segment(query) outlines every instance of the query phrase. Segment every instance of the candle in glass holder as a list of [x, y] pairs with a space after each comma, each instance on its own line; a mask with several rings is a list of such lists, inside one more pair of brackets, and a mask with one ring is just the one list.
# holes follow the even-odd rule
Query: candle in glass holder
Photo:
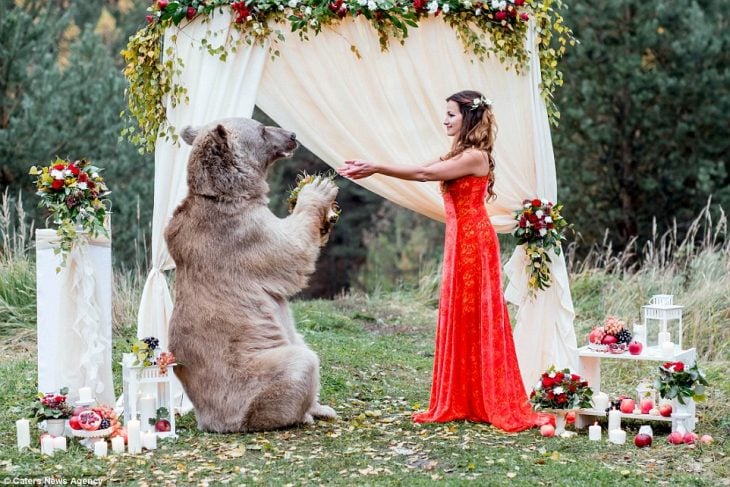
[[19, 450], [30, 447], [30, 436], [29, 419], [20, 419], [16, 421], [17, 442], [17, 446]]
[[93, 400], [92, 391], [90, 387], [81, 387], [79, 390], [79, 402], [86, 403], [93, 402]]
[[99, 440], [94, 443], [94, 454], [98, 457], [103, 457], [107, 456], [108, 448], [107, 449], [107, 444], [105, 440]]
[[605, 411], [609, 406], [609, 398], [607, 394], [603, 392], [599, 392], [593, 396], [593, 403], [594, 409], [601, 411]]
[[63, 451], [67, 451], [67, 446], [66, 437], [62, 436], [58, 436], [60, 437], [54, 437], [53, 440], [53, 445], [54, 451], [59, 450]]
[[121, 436], [118, 436], [111, 438], [111, 442], [112, 450], [115, 453], [124, 453], [124, 438]]
[[635, 323], [633, 326], [633, 336], [634, 340], [643, 344], [641, 345], [647, 346], [646, 333], [646, 326], [642, 324]]
[[608, 434], [610, 442], [616, 444], [624, 444], [626, 440], [626, 432], [619, 429], [609, 430]]
[[613, 430], [619, 430], [621, 426], [621, 414], [620, 410], [614, 409], [612, 408], [608, 413], [608, 428], [609, 434]]
[[132, 367], [135, 361], [135, 355], [132, 353], [123, 353], [122, 360], [123, 365], [127, 367]]
[[589, 429], [589, 440], [594, 441], [601, 441], [602, 431], [601, 427], [596, 421], [593, 426], [589, 426], [588, 431]]

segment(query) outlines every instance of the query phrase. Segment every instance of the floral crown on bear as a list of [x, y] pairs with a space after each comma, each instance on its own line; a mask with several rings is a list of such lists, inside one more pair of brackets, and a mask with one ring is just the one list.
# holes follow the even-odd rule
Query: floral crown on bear
[[479, 96], [481, 97], [474, 98], [472, 102], [469, 106], [471, 111], [475, 110], [481, 107], [490, 108], [493, 104], [491, 100], [483, 96]]

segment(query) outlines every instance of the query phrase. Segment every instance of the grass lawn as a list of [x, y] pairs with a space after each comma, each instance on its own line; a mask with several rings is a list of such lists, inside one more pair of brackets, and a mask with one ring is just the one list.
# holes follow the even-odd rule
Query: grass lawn
[[[100, 480], [102, 484], [178, 485], [264, 484], [269, 485], [461, 485], [473, 480], [478, 485], [708, 485], [730, 485], [728, 440], [729, 387], [723, 362], [701, 363], [712, 386], [708, 402], [698, 405], [698, 433], [714, 435], [715, 444], [699, 447], [667, 445], [668, 425], [652, 424], [656, 437], [652, 448], [640, 449], [633, 446], [633, 437], [641, 423], [629, 421], [627, 445], [610, 445], [605, 441], [589, 442], [585, 430], [572, 438], [542, 438], [537, 430], [508, 435], [487, 425], [459, 422], [442, 425], [416, 425], [409, 420], [412, 412], [428, 404], [436, 309], [400, 295], [383, 298], [349, 297], [331, 301], [304, 301], [293, 304], [301, 333], [321, 358], [322, 402], [333, 406], [340, 416], [338, 420], [277, 432], [243, 435], [204, 434], [198, 431], [193, 413], [178, 418], [178, 439], [159, 441], [158, 450], [135, 456], [115, 455], [100, 459], [71, 439], [68, 452], [51, 457], [41, 456], [35, 438], [31, 451], [18, 452], [15, 446], [15, 420], [26, 415], [36, 389], [35, 342], [28, 332], [7, 340], [0, 354], [0, 431], [0, 483], [52, 477], [69, 485], [81, 478]], [[632, 394], [641, 376], [651, 377], [654, 369], [634, 363], [603, 367], [604, 390]], [[129, 327], [115, 338], [114, 358], [117, 363], [135, 329]], [[115, 385], [121, 394], [121, 366], [115, 365]]]

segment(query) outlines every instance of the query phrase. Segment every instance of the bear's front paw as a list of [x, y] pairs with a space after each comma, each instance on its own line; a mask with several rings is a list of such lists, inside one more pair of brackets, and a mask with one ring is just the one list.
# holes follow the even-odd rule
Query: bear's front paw
[[338, 188], [333, 181], [328, 178], [316, 177], [313, 182], [304, 186], [301, 190], [299, 194], [297, 205], [311, 205], [323, 208], [330, 208], [336, 197], [338, 192]]

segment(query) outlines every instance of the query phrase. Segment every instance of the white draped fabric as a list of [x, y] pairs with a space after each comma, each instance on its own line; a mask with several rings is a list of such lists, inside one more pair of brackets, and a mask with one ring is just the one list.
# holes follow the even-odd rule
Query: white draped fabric
[[[181, 79], [190, 95], [190, 104], [167, 110], [170, 123], [179, 129], [188, 124], [199, 125], [227, 116], [250, 116], [254, 102], [282, 126], [297, 133], [299, 140], [334, 169], [350, 158], [409, 164], [420, 163], [446, 153], [450, 145], [441, 125], [445, 109], [445, 97], [463, 89], [477, 89], [493, 100], [499, 131], [495, 148], [497, 200], [487, 205], [496, 230], [509, 233], [514, 225], [513, 214], [524, 198], [543, 197], [556, 200], [555, 169], [546, 110], [539, 93], [539, 70], [535, 65], [520, 76], [495, 60], [475, 61], [465, 50], [452, 29], [439, 18], [422, 20], [419, 28], [411, 30], [403, 46], [394, 42], [386, 53], [381, 51], [376, 31], [362, 18], [342, 22], [303, 43], [296, 33], [285, 33], [286, 41], [278, 45], [281, 55], [271, 61], [265, 47], [243, 46], [223, 64], [196, 46], [201, 38], [222, 39], [228, 34], [229, 14], [215, 14], [211, 23], [194, 22], [171, 32], [178, 32], [176, 47], [186, 66]], [[526, 294], [526, 272], [518, 250], [506, 270], [511, 290], [506, 296], [520, 306], [515, 333], [517, 350], [526, 387], [532, 386], [540, 372], [552, 364], [574, 367], [578, 361], [573, 326], [573, 312], [564, 260], [556, 257], [553, 272], [556, 284], [533, 301]], [[173, 267], [162, 238], [165, 225], [185, 191], [185, 168], [188, 149], [159, 139], [156, 149], [155, 206], [153, 225], [153, 267], [144, 290], [139, 321], [139, 336], [156, 335], [165, 343], [171, 303], [162, 271]], [[437, 184], [402, 181], [377, 175], [358, 182], [365, 187], [402, 206], [443, 221], [443, 207]], [[363, 58], [358, 59], [349, 48], [354, 44]], [[211, 38], [210, 31], [221, 31], [225, 34]]]
[[97, 401], [103, 404], [113, 404], [114, 398], [111, 357], [112, 351], [112, 298], [111, 241], [106, 238], [91, 239], [88, 244], [76, 244], [68, 256], [66, 266], [56, 273], [61, 264], [61, 257], [53, 252], [60, 240], [54, 229], [38, 229], [36, 235], [38, 382], [38, 389], [42, 392], [57, 392], [64, 386], [69, 388], [69, 401], [73, 403], [79, 398], [78, 392], [80, 387], [90, 387]]

